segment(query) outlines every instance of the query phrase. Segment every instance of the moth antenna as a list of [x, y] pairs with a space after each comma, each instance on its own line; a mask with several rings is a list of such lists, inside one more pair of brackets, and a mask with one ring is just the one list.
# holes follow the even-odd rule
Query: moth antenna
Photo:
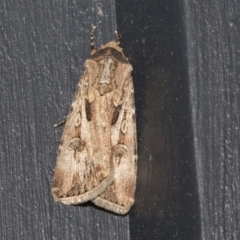
[[120, 44], [119, 35], [117, 31], [115, 31], [116, 40], [118, 45], [120, 46]]
[[65, 124], [67, 120], [67, 118], [65, 118], [65, 119], [58, 123], [54, 124], [54, 127], [58, 127]]
[[96, 26], [93, 26], [92, 30], [90, 34], [90, 43], [91, 51], [95, 49], [94, 42], [94, 33], [96, 29]]

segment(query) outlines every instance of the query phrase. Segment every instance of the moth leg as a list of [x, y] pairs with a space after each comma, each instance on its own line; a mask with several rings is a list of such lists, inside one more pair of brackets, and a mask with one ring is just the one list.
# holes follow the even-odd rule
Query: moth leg
[[54, 127], [58, 127], [65, 124], [67, 119], [66, 117], [65, 119], [58, 123], [54, 124]]
[[116, 40], [118, 45], [120, 46], [120, 44], [119, 35], [117, 31], [115, 31]]
[[94, 33], [96, 29], [96, 26], [93, 26], [92, 30], [90, 34], [90, 43], [91, 51], [95, 49], [94, 42]]

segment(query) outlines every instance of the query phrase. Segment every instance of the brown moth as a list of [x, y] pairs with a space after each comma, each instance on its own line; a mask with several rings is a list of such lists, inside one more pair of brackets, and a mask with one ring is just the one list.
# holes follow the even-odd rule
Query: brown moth
[[96, 205], [119, 214], [126, 214], [129, 210], [134, 202], [134, 197], [136, 185], [137, 155], [134, 92], [133, 82], [131, 73], [132, 67], [119, 45], [118, 36], [116, 32], [117, 42], [112, 41], [102, 46], [99, 50], [95, 50], [93, 42], [94, 27], [91, 33], [91, 54], [90, 58], [86, 60], [84, 72], [80, 79], [76, 93], [68, 116], [66, 122], [59, 149], [52, 186], [52, 193], [54, 200], [68, 205], [84, 203], [90, 200]]

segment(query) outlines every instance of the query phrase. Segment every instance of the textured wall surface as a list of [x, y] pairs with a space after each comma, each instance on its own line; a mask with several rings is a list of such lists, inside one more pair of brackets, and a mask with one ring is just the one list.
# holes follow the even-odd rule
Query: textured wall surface
[[[181, 239], [185, 240], [202, 239], [240, 239], [240, 197], [239, 111], [240, 107], [239, 82], [240, 62], [239, 27], [240, 5], [235, 1], [179, 0], [131, 0], [61, 1], [1, 0], [0, 7], [0, 154], [0, 239], [91, 239], [110, 240]], [[122, 46], [134, 69], [133, 74], [136, 96], [138, 144], [139, 162], [136, 201], [129, 215], [121, 217], [97, 208], [90, 204], [68, 207], [53, 201], [50, 191], [58, 146], [63, 128], [54, 129], [53, 124], [60, 121], [67, 115], [85, 59], [90, 56], [89, 33], [93, 25], [97, 26], [95, 42], [97, 46], [114, 39], [114, 31], [118, 27]]]
[[193, 140], [189, 99], [189, 95], [185, 32], [184, 31], [184, 14], [182, 2], [177, 0], [150, 1], [128, 0], [118, 0], [116, 4], [117, 25], [122, 37], [121, 41], [127, 55], [132, 62], [136, 96], [139, 159], [138, 166], [138, 177], [136, 197], [136, 202], [130, 214], [130, 233], [131, 239], [167, 239], [192, 239], [199, 239], [200, 233], [198, 195], [193, 148]]
[[186, 15], [185, 24], [186, 29], [188, 50], [187, 54], [189, 66], [188, 67], [190, 94], [190, 98], [194, 136], [195, 157], [196, 161], [201, 213], [202, 235], [202, 239], [240, 239], [240, 137], [240, 47], [239, 43], [240, 35], [239, 21], [240, 11], [240, 6], [238, 1], [216, 1], [212, 2], [207, 1], [185, 1], [185, 11]]
[[89, 34], [94, 24], [98, 27], [96, 34], [96, 42], [98, 46], [114, 38], [114, 32], [116, 28], [115, 1], [91, 1], [87, 0], [75, 1], [59, 1], [3, 0], [0, 4], [0, 76], [1, 80], [0, 89], [0, 126], [1, 130], [0, 139], [0, 239], [48, 239], [129, 239], [129, 225], [128, 216], [121, 217], [99, 209], [87, 204], [82, 207], [68, 207], [58, 203], [54, 203], [50, 191], [58, 146], [62, 132], [62, 127], [54, 129], [53, 124], [62, 120], [68, 113], [79, 77], [82, 72], [85, 59], [90, 55]]
[[116, 4], [117, 24], [123, 36], [122, 41], [128, 56], [132, 58], [136, 91], [139, 148], [138, 181], [135, 209], [130, 214], [130, 233], [132, 239], [240, 239], [240, 152], [239, 148], [240, 124], [240, 47], [239, 43], [240, 35], [239, 21], [240, 11], [240, 6], [237, 1], [216, 1], [188, 0], [180, 1], [170, 0], [162, 1], [118, 0]]

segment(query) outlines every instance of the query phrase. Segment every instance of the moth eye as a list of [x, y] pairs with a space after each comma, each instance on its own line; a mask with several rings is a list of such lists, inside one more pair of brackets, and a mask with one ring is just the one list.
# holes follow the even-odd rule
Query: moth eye
[[126, 134], [128, 128], [127, 123], [128, 122], [124, 119], [121, 124], [121, 130], [123, 134]]
[[121, 109], [121, 106], [119, 106], [115, 108], [113, 113], [111, 125], [114, 125], [117, 121], [118, 120]]
[[78, 127], [81, 125], [81, 114], [79, 111], [75, 119], [75, 126]]
[[86, 99], [85, 103], [85, 107], [86, 115], [88, 121], [91, 121], [92, 116], [91, 109], [91, 103]]

